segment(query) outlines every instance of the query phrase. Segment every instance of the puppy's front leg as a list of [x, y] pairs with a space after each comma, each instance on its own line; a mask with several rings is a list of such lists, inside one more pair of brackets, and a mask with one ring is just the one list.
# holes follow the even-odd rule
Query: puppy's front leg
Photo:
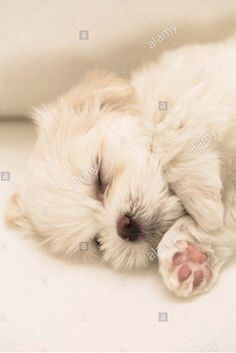
[[225, 261], [236, 251], [235, 232], [228, 230], [211, 233], [207, 233], [200, 228], [191, 217], [186, 216], [179, 219], [167, 232], [162, 239], [158, 246], [159, 262], [159, 270], [168, 289], [180, 297], [187, 297], [207, 291], [213, 285], [217, 278], [220, 270]]

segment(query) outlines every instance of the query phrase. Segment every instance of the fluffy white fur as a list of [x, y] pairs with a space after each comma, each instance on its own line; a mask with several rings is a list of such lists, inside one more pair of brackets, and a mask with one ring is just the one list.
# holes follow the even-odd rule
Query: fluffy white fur
[[[236, 41], [232, 38], [223, 44], [216, 44], [189, 46], [167, 52], [157, 61], [134, 73], [129, 82], [110, 74], [98, 72], [91, 73], [75, 88], [51, 104], [36, 110], [35, 119], [39, 129], [39, 136], [29, 166], [25, 182], [17, 193], [11, 197], [7, 209], [7, 221], [36, 234], [55, 253], [61, 253], [90, 259], [99, 256], [116, 268], [146, 267], [150, 262], [150, 255], [154, 249], [159, 250], [159, 268], [167, 287], [178, 295], [185, 297], [205, 291], [213, 284], [223, 263], [236, 253]], [[184, 251], [188, 243], [193, 244], [208, 255], [207, 262], [212, 272], [210, 280], [204, 279], [196, 288], [193, 284], [193, 274], [185, 281], [179, 282], [177, 268], [173, 269], [172, 260], [176, 251]], [[130, 215], [139, 223], [143, 236], [135, 242], [126, 241], [117, 235], [117, 219], [124, 214]], [[168, 101], [168, 110], [162, 111], [158, 109], [158, 101]], [[81, 242], [88, 242], [88, 251], [81, 251]], [[98, 170], [102, 176], [102, 190], [98, 183]], [[99, 240], [99, 247], [94, 239]]]

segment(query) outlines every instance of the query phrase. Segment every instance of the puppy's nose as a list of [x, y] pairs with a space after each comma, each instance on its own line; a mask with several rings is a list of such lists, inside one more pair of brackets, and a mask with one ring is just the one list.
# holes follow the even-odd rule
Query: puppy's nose
[[136, 241], [139, 237], [141, 233], [140, 229], [137, 223], [128, 216], [124, 215], [125, 216], [120, 217], [117, 223], [117, 231], [119, 236], [123, 239], [131, 241]]

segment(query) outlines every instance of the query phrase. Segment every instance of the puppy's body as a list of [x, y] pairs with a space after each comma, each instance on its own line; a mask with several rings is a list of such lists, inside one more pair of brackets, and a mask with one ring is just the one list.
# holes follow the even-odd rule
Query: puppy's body
[[[160, 238], [164, 235], [159, 247], [160, 271], [168, 288], [181, 296], [188, 296], [208, 289], [216, 278], [221, 266], [236, 250], [236, 83], [236, 52], [234, 38], [223, 44], [187, 47], [166, 53], [160, 60], [134, 73], [130, 83], [107, 74], [96, 74], [88, 77], [77, 87], [51, 105], [37, 111], [36, 117], [39, 127], [39, 138], [29, 166], [28, 176], [19, 193], [12, 197], [8, 210], [8, 220], [41, 236], [52, 251], [89, 258], [102, 254], [104, 260], [119, 268], [143, 267], [150, 263], [150, 251], [158, 245]], [[158, 101], [166, 102], [168, 109], [161, 110]], [[87, 251], [81, 251], [81, 245], [87, 242]], [[100, 240], [100, 250], [96, 247], [95, 239]]]
[[[181, 200], [189, 216], [181, 217], [169, 230], [158, 247], [164, 251], [160, 251], [160, 270], [165, 282], [170, 289], [180, 296], [188, 296], [208, 289], [216, 278], [220, 268], [227, 259], [236, 253], [236, 44], [235, 39], [231, 39], [225, 43], [218, 45], [199, 46], [182, 48], [165, 54], [158, 64], [154, 64], [134, 76], [133, 81], [139, 95], [139, 99], [147, 109], [145, 111], [152, 119], [154, 135], [152, 148], [160, 157], [162, 163], [165, 167], [167, 179], [170, 186]], [[191, 261], [189, 243], [194, 244], [205, 253], [209, 259], [199, 258], [195, 261]], [[155, 106], [157, 100], [168, 102], [168, 111], [156, 111]], [[175, 254], [179, 254], [179, 261], [175, 262], [174, 258]], [[184, 274], [181, 278], [181, 269]]]
[[[204, 187], [203, 181], [212, 185], [220, 191], [222, 204], [230, 206], [224, 209], [224, 215], [227, 225], [235, 225], [236, 161], [236, 111], [235, 107], [236, 95], [236, 42], [234, 38], [223, 44], [202, 46], [186, 47], [166, 53], [157, 64], [153, 64], [133, 76], [133, 83], [138, 93], [139, 100], [144, 106], [143, 110], [147, 115], [145, 121], [146, 125], [152, 124], [151, 131], [153, 131], [152, 150], [160, 156], [161, 161], [168, 173], [168, 181], [172, 184], [176, 182], [175, 168], [182, 179], [187, 173], [187, 184], [191, 183], [190, 175], [195, 171], [198, 175], [200, 183], [197, 188]], [[207, 231], [216, 229], [222, 222], [222, 209], [217, 205], [212, 205], [215, 218], [203, 217], [198, 217], [197, 221]], [[191, 196], [189, 200], [183, 200], [183, 191], [179, 190], [182, 196], [181, 200], [190, 213], [199, 211], [198, 205], [185, 205], [191, 202]], [[168, 109], [163, 111], [157, 108], [158, 101], [168, 102]], [[204, 200], [202, 198], [200, 207], [204, 213]], [[190, 196], [194, 189], [190, 188], [187, 191]], [[221, 216], [216, 217], [217, 212], [220, 212]], [[208, 203], [206, 211], [210, 212]]]

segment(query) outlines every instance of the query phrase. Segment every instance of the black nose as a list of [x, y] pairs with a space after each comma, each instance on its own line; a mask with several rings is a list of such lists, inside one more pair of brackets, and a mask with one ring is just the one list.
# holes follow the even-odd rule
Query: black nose
[[123, 215], [125, 216], [120, 217], [117, 223], [117, 231], [119, 236], [123, 239], [125, 239], [131, 241], [135, 241], [140, 237], [141, 233], [140, 229], [137, 223], [128, 216], [127, 215]]

